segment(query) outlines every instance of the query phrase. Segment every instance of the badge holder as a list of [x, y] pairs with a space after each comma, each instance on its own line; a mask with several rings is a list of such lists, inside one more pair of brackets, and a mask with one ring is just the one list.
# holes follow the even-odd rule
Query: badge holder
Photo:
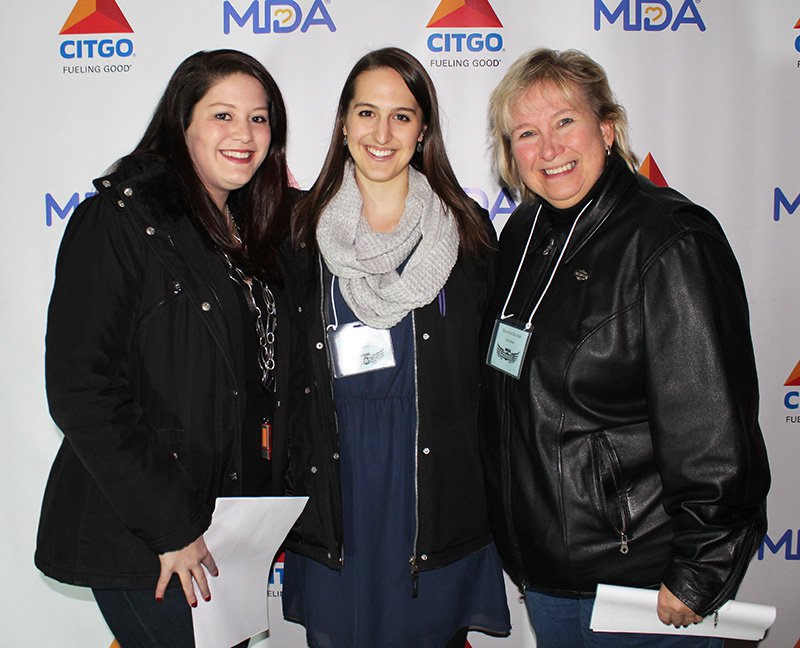
[[393, 367], [396, 365], [390, 331], [386, 329], [376, 329], [357, 321], [340, 325], [334, 299], [335, 276], [331, 279], [330, 299], [334, 324], [327, 325], [326, 330], [331, 356], [334, 378], [341, 378]]
[[327, 331], [333, 366], [333, 371], [335, 378], [341, 378], [396, 366], [390, 331], [385, 329], [375, 329], [360, 322], [353, 322], [340, 325]]
[[517, 320], [509, 319], [503, 320], [499, 318], [496, 320], [487, 355], [486, 363], [490, 366], [517, 379], [520, 377], [531, 334], [530, 325]]

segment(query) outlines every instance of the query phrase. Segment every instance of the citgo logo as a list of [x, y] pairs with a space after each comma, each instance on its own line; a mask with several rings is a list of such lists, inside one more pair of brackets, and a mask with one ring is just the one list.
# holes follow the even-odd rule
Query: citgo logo
[[230, 0], [226, 0], [223, 4], [223, 34], [230, 34], [233, 24], [243, 29], [250, 23], [253, 34], [290, 33], [300, 29], [301, 33], [305, 33], [312, 27], [325, 27], [331, 32], [336, 32], [337, 28], [325, 4], [329, 5], [331, 0], [314, 0], [304, 13], [300, 5], [294, 0], [253, 0], [240, 12]]
[[[466, 30], [485, 29], [498, 29], [504, 27], [488, 0], [442, 0], [427, 24], [427, 28], [438, 30], [429, 34], [427, 41], [428, 50], [433, 54], [499, 52], [503, 51], [503, 36], [497, 31], [483, 32]], [[500, 58], [480, 59], [458, 58], [431, 59], [431, 67], [499, 67]], [[450, 31], [453, 29], [463, 29], [466, 31]]]
[[126, 33], [133, 33], [132, 28], [114, 0], [79, 0], [76, 4], [60, 32], [61, 35], [68, 34]]
[[[794, 47], [797, 52], [800, 52], [800, 35], [799, 35], [795, 38], [794, 43]], [[794, 29], [800, 29], [800, 19], [798, 19], [798, 20], [794, 26]], [[797, 67], [800, 68], [800, 60], [798, 60], [797, 63]]]
[[[784, 397], [784, 405], [785, 409], [795, 411], [800, 409], [800, 383], [800, 362], [798, 362], [792, 371], [784, 384], [785, 387], [794, 388], [787, 391]], [[786, 422], [795, 424], [800, 423], [800, 416], [794, 415], [786, 415]]]
[[452, 27], [499, 27], [503, 26], [487, 0], [443, 0], [428, 23], [427, 27], [439, 28]]
[[661, 188], [669, 186], [655, 161], [650, 153], [648, 153], [641, 165], [640, 164], [639, 173]]
[[[601, 20], [604, 16], [609, 24], [614, 24], [621, 16], [624, 31], [662, 31], [668, 28], [674, 31], [685, 25], [694, 25], [702, 32], [707, 30], [698, 8], [699, 0], [620, 0], [615, 9], [610, 9], [605, 0], [594, 0], [594, 29], [598, 32], [601, 28]], [[677, 11], [673, 6], [678, 6]]]
[[[115, 0], [78, 0], [59, 33], [63, 36], [107, 34], [131, 34], [133, 30]], [[100, 58], [109, 59], [113, 57], [126, 58], [133, 56], [134, 50], [133, 40], [126, 38], [67, 38], [62, 41], [59, 49], [61, 57], [68, 60], [80, 60]], [[86, 65], [64, 66], [63, 73], [72, 73], [126, 72], [131, 69], [131, 64], [115, 65]]]
[[[800, 51], [800, 36], [799, 34], [795, 40], [795, 48], [799, 53]], [[794, 26], [794, 29], [800, 29], [800, 20], [799, 18], [797, 22]], [[800, 67], [800, 62], [798, 62], [798, 66]]]

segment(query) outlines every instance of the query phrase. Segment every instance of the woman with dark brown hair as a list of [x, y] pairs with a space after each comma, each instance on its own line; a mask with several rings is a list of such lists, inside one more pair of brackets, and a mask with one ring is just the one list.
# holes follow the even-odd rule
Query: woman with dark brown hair
[[299, 205], [293, 222], [295, 242], [306, 250], [310, 268], [304, 296], [313, 382], [304, 411], [309, 420], [291, 439], [289, 481], [292, 494], [310, 496], [307, 508], [288, 538], [284, 578], [284, 616], [305, 625], [312, 648], [464, 647], [468, 628], [501, 635], [510, 628], [502, 572], [489, 532], [477, 437], [477, 403], [480, 361], [477, 338], [492, 285], [495, 235], [487, 216], [460, 189], [445, 153], [434, 86], [421, 64], [404, 50], [389, 48], [368, 53], [353, 68], [342, 90], [330, 148], [318, 180]]
[[[190, 55], [175, 71], [140, 144], [95, 184], [99, 195], [84, 202], [70, 220], [58, 256], [55, 285], [48, 314], [46, 365], [47, 393], [52, 416], [65, 435], [45, 492], [35, 562], [46, 575], [69, 584], [89, 586], [112, 632], [125, 648], [192, 648], [194, 642], [190, 607], [211, 597], [208, 575], [218, 571], [204, 540], [217, 496], [283, 494], [287, 414], [292, 398], [288, 380], [293, 327], [281, 241], [286, 238], [293, 197], [288, 185], [285, 157], [286, 117], [280, 90], [263, 66], [251, 56], [228, 49]], [[262, 448], [262, 430], [271, 431], [271, 445]]]

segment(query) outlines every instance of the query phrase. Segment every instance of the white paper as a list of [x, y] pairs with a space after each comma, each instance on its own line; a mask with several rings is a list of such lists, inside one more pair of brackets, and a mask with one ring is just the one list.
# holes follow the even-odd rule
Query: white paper
[[677, 628], [663, 624], [656, 615], [658, 591], [601, 584], [597, 588], [596, 598], [589, 627], [596, 632], [642, 633], [716, 637], [756, 641], [763, 638], [766, 631], [775, 621], [776, 607], [735, 601], [728, 601], [719, 609], [717, 615], [711, 614], [700, 623], [684, 628]]
[[269, 628], [267, 600], [267, 586], [272, 560], [291, 527], [302, 512], [308, 497], [248, 497], [244, 498], [218, 498], [210, 527], [203, 536], [219, 570], [219, 577], [208, 577], [212, 598], [207, 604], [201, 598], [197, 607], [192, 610], [196, 648], [228, 648]]

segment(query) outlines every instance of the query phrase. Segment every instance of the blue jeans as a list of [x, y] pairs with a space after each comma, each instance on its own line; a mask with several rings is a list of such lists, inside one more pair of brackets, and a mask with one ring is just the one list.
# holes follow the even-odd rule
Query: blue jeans
[[528, 612], [537, 640], [537, 648], [632, 648], [645, 646], [649, 648], [723, 648], [723, 640], [719, 638], [649, 634], [592, 632], [589, 625], [595, 598], [578, 598], [551, 596], [531, 591], [525, 591], [525, 601]]
[[[143, 590], [112, 590], [92, 589], [93, 595], [107, 624], [122, 648], [195, 648], [191, 611], [181, 588], [171, 588], [166, 590], [162, 603], [156, 603], [153, 589]], [[250, 640], [240, 643], [236, 648], [245, 648]]]

